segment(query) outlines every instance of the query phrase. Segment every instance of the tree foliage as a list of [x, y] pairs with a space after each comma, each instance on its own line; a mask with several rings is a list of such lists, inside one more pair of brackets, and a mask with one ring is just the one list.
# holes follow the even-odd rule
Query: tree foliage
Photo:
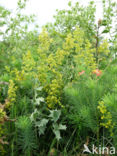
[[[117, 144], [116, 139], [117, 138], [116, 123], [116, 104], [117, 100], [116, 96], [117, 90], [117, 69], [116, 46], [117, 38], [116, 25], [114, 21], [116, 17], [116, 3], [114, 3], [110, 0], [102, 0], [103, 12], [103, 17], [97, 21], [95, 16], [96, 10], [96, 6], [94, 1], [91, 1], [87, 6], [83, 6], [78, 2], [73, 4], [70, 0], [68, 4], [68, 9], [61, 10], [57, 10], [54, 23], [49, 23], [44, 26], [41, 32], [39, 32], [35, 23], [35, 19], [33, 15], [27, 16], [22, 13], [26, 6], [27, 0], [19, 0], [17, 4], [15, 15], [4, 7], [0, 6], [0, 67], [0, 149], [0, 156], [8, 155], [15, 156], [19, 155], [27, 156], [64, 155], [72, 156], [82, 153], [83, 145], [84, 143], [97, 146], [104, 143], [109, 147], [113, 144], [116, 148]], [[29, 29], [30, 24], [34, 25], [34, 30]], [[108, 139], [112, 139], [112, 143], [108, 142]]]

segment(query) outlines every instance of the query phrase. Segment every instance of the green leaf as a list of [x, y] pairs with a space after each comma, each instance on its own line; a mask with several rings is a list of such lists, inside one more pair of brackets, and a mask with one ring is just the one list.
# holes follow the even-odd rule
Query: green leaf
[[61, 139], [60, 132], [59, 130], [53, 130], [53, 131], [55, 135], [57, 140], [59, 141]]
[[37, 91], [41, 91], [43, 88], [44, 87], [40, 87], [36, 88]]
[[103, 26], [107, 26], [107, 21], [106, 20], [102, 20], [101, 25]]
[[66, 128], [66, 125], [59, 124], [59, 130], [66, 130], [67, 126]]
[[106, 29], [101, 33], [108, 33], [109, 31], [110, 30], [106, 30]]
[[44, 134], [46, 127], [47, 124], [49, 120], [47, 119], [42, 119], [41, 121], [37, 121], [35, 125], [37, 125], [35, 126], [39, 128], [39, 135]]
[[38, 115], [39, 115], [39, 110], [38, 112], [36, 108], [33, 113], [32, 113], [30, 117], [31, 121], [35, 121]]
[[[41, 126], [46, 126], [46, 124], [47, 124], [49, 120], [47, 119], [43, 119], [41, 121], [35, 122], [37, 123], [35, 124], [40, 127]], [[37, 124], [38, 124], [39, 125], [37, 125]]]
[[53, 110], [51, 111], [50, 109], [50, 113], [49, 117], [50, 117], [52, 121], [57, 122], [61, 114], [61, 110]]
[[57, 140], [60, 140], [61, 138], [60, 134], [60, 130], [66, 130], [66, 126], [61, 124], [57, 125], [59, 124], [53, 124], [53, 131], [55, 135]]
[[68, 5], [70, 8], [72, 4], [71, 5], [71, 1], [70, 2], [69, 0]]
[[41, 127], [43, 126], [39, 127], [39, 135], [43, 135], [45, 131], [46, 127]]
[[40, 105], [41, 102], [44, 102], [44, 98], [42, 97], [38, 98], [37, 98], [35, 102], [35, 105]]

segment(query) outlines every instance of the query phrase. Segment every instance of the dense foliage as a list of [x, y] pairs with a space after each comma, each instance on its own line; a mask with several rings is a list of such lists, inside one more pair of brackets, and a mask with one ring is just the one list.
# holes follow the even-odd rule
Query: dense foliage
[[[82, 154], [85, 143], [89, 148], [93, 143], [96, 146], [105, 146], [109, 149], [112, 145], [117, 149], [117, 74], [117, 60], [116, 56], [117, 44], [117, 29], [115, 20], [117, 15], [116, 7], [117, 5], [109, 0], [102, 0], [103, 10], [103, 17], [96, 22], [95, 14], [96, 12], [96, 4], [92, 1], [85, 7], [78, 2], [74, 4], [71, 2], [68, 3], [69, 8], [66, 10], [58, 10], [54, 17], [55, 19], [54, 23], [49, 23], [43, 27], [42, 32], [38, 33], [38, 27], [35, 23], [35, 19], [33, 15], [29, 16], [22, 14], [22, 10], [25, 9], [27, 0], [19, 0], [15, 15], [13, 17], [11, 12], [0, 5], [0, 82], [0, 156], [46, 156], [74, 156]], [[32, 24], [34, 28], [31, 32], [29, 28], [30, 24]]]

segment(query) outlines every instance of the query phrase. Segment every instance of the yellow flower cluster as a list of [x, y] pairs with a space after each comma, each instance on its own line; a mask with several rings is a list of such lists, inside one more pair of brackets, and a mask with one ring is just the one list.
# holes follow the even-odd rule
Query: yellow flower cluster
[[18, 81], [24, 80], [25, 79], [25, 75], [24, 77], [25, 74], [25, 71], [24, 70], [20, 71], [16, 68], [15, 68], [11, 70], [10, 69], [10, 68], [6, 66], [5, 68], [8, 73], [9, 71], [9, 73], [13, 80]]
[[63, 45], [63, 49], [67, 51], [69, 52], [67, 53], [72, 53], [70, 52], [74, 53], [74, 49], [76, 54], [78, 53], [79, 54], [81, 52], [83, 43], [84, 41], [84, 32], [78, 27], [76, 27], [76, 28], [73, 33], [74, 34], [70, 33], [68, 34], [65, 40], [65, 43]]
[[8, 96], [7, 105], [8, 108], [15, 103], [16, 99], [16, 92], [17, 88], [14, 83], [13, 80], [9, 80]]
[[11, 77], [12, 77], [12, 79], [19, 82], [23, 80], [26, 80], [27, 78], [27, 76], [37, 77], [37, 74], [35, 70], [36, 70], [36, 63], [33, 58], [30, 51], [27, 52], [27, 53], [23, 55], [22, 62], [21, 70], [20, 70], [16, 68], [15, 68], [10, 71], [9, 67], [5, 66], [7, 67], [5, 67], [8, 72], [9, 72]]
[[50, 46], [50, 45], [53, 41], [49, 36], [45, 28], [43, 28], [42, 32], [39, 36], [40, 47], [39, 45], [40, 48], [37, 50], [40, 51], [40, 50], [43, 51], [47, 52]]
[[0, 139], [4, 133], [4, 129], [3, 126], [4, 122], [4, 118], [6, 115], [6, 113], [3, 108], [0, 108]]
[[3, 120], [3, 118], [6, 114], [2, 108], [0, 108], [0, 124]]
[[[73, 33], [69, 33], [64, 42], [63, 45], [62, 49], [58, 49], [55, 53], [52, 53], [48, 50], [50, 50], [50, 46], [52, 42], [52, 40], [49, 36], [45, 29], [43, 31], [39, 36], [39, 47], [38, 52], [39, 58], [38, 77], [40, 82], [43, 87], [44, 85], [45, 92], [47, 93], [47, 97], [46, 102], [47, 100], [48, 107], [53, 107], [57, 105], [62, 106], [61, 102], [61, 97], [62, 93], [63, 85], [62, 68], [64, 60], [68, 59], [71, 55], [74, 56], [75, 62], [76, 62], [76, 66], [80, 64], [80, 63], [87, 67], [91, 69], [91, 71], [96, 68], [96, 66], [95, 59], [93, 54], [95, 50], [91, 48], [91, 45], [89, 41], [84, 41], [84, 32], [79, 29], [81, 28], [77, 27], [75, 31]], [[86, 48], [82, 48], [84, 43], [85, 47]]]
[[[47, 97], [46, 102], [47, 100], [48, 107], [53, 107], [57, 104], [61, 105], [60, 101], [62, 92], [63, 83], [62, 68], [64, 60], [66, 60], [71, 57], [73, 57], [77, 69], [78, 68], [80, 64], [91, 72], [97, 67], [95, 56], [94, 54], [95, 54], [96, 49], [91, 47], [93, 46], [91, 44], [88, 40], [85, 39], [84, 32], [78, 27], [77, 26], [73, 33], [69, 33], [66, 38], [64, 43], [63, 44], [62, 49], [58, 49], [55, 53], [51, 53], [50, 50], [50, 46], [53, 41], [49, 36], [49, 35], [44, 28], [42, 32], [39, 36], [39, 47], [38, 52], [39, 58], [38, 77], [39, 80], [42, 86], [44, 86], [45, 92], [47, 93]], [[108, 45], [106, 43], [108, 42], [104, 41], [102, 45], [102, 47], [104, 43], [106, 50]]]
[[48, 86], [46, 90], [48, 93], [47, 99], [46, 97], [47, 103], [49, 108], [54, 108], [56, 104], [57, 104], [62, 107], [64, 106], [61, 104], [61, 97], [60, 99], [61, 95], [62, 85], [61, 86], [62, 82], [62, 78], [61, 80], [59, 79], [60, 80], [56, 79], [53, 79], [50, 85]]
[[13, 68], [15, 69], [10, 72], [14, 74], [15, 74], [15, 78], [13, 78], [17, 81], [20, 81], [25, 79], [24, 74], [25, 76], [25, 71], [24, 70], [20, 71], [16, 68]]
[[30, 72], [34, 69], [36, 64], [32, 56], [30, 51], [27, 52], [27, 53], [23, 55], [23, 61], [22, 65], [23, 63], [22, 70], [22, 71], [29, 72]]
[[75, 41], [71, 33], [70, 32], [67, 36], [67, 39], [66, 37], [65, 42], [63, 46], [64, 50], [68, 51], [73, 48], [74, 48], [75, 45], [74, 42]]
[[88, 41], [90, 40], [85, 40], [84, 32], [78, 27], [74, 30], [73, 34], [68, 34], [67, 39], [66, 37], [66, 42], [64, 43], [63, 48], [66, 52], [67, 50], [68, 55], [73, 55], [74, 57], [75, 62], [77, 67], [80, 65], [84, 66], [86, 68], [90, 69], [90, 71], [94, 70], [97, 66], [96, 64], [96, 60], [94, 56], [95, 50], [92, 46], [90, 42]]
[[49, 48], [52, 41], [49, 37], [49, 36], [45, 29], [44, 28], [42, 32], [39, 36], [39, 40], [40, 44], [39, 42], [39, 47], [37, 52], [39, 57], [39, 66], [37, 67], [38, 71], [38, 78], [42, 86], [46, 86], [47, 84], [47, 79], [48, 65], [47, 61]]
[[98, 108], [101, 114], [101, 121], [100, 125], [106, 128], [108, 128], [111, 134], [112, 135], [113, 135], [113, 131], [112, 133], [114, 125], [112, 122], [112, 115], [111, 114], [107, 109], [104, 103], [104, 101], [99, 101], [99, 103]]
[[[53, 53], [49, 53], [49, 48], [52, 41], [49, 37], [47, 33], [43, 29], [42, 35], [41, 33], [39, 37], [40, 45], [38, 51], [39, 56], [39, 60], [38, 75], [39, 75], [38, 77], [41, 84], [44, 88], [43, 88], [47, 95], [46, 101], [49, 108], [53, 108], [59, 106], [63, 107], [63, 105], [61, 103], [61, 96], [62, 92], [63, 84], [62, 76], [60, 66], [61, 66], [63, 61], [66, 54], [66, 52], [64, 50], [58, 49], [56, 53], [54, 55]], [[47, 43], [47, 47], [46, 45]]]
[[7, 102], [6, 104], [7, 99], [4, 104], [1, 104], [0, 102], [0, 152], [1, 154], [5, 153], [5, 151], [3, 147], [3, 144], [6, 144], [8, 142], [4, 141], [6, 130], [4, 126], [6, 115], [5, 106], [6, 108]]
[[76, 63], [81, 64], [83, 64], [85, 68], [91, 69], [90, 70], [90, 71], [94, 70], [97, 66], [96, 64], [96, 60], [94, 56], [94, 53], [95, 49], [92, 49], [90, 42], [87, 40], [85, 42], [85, 47], [82, 51], [81, 49], [81, 52], [77, 54], [75, 58], [76, 58]]
[[104, 53], [102, 54], [108, 55], [110, 51], [109, 49], [109, 45], [106, 39], [104, 40], [103, 41], [100, 45], [98, 49], [99, 54], [100, 53]]
[[63, 107], [62, 103], [61, 102], [61, 98], [63, 86], [63, 80], [61, 72], [61, 68], [63, 61], [65, 58], [65, 56], [69, 53], [66, 53], [66, 51], [58, 49], [56, 53], [57, 54], [50, 54], [48, 57], [47, 62], [49, 66], [48, 71], [51, 72], [52, 78], [52, 80], [48, 87], [50, 89], [47, 89], [48, 93], [47, 102], [49, 107], [52, 108], [57, 104], [62, 107]]

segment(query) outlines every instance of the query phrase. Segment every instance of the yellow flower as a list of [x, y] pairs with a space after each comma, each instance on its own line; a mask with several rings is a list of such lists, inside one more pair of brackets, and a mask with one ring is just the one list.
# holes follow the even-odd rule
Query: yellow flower
[[15, 103], [16, 99], [16, 92], [17, 88], [14, 83], [13, 80], [9, 80], [9, 84], [8, 93], [8, 99], [7, 106], [8, 108]]
[[112, 123], [112, 116], [110, 112], [106, 110], [108, 109], [106, 107], [104, 101], [99, 101], [99, 104], [97, 108], [98, 108], [101, 114], [101, 121], [100, 125], [104, 127], [109, 129], [111, 136], [113, 134], [112, 131], [113, 131], [114, 123]]

